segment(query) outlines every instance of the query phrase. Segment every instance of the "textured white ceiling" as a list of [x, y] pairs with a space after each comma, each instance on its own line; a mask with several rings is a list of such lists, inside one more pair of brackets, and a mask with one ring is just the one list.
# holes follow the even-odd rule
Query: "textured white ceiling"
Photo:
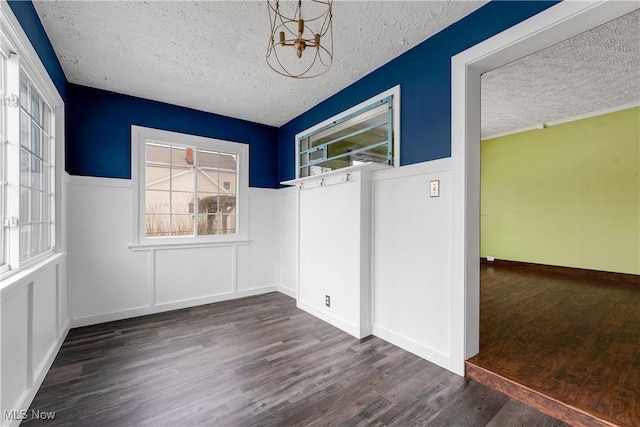
[[636, 11], [531, 55], [484, 74], [482, 78], [482, 136], [486, 137], [509, 133], [547, 123], [640, 102], [640, 9]]
[[265, 56], [269, 33], [269, 20], [266, 1], [125, 1], [121, 2], [85, 1], [34, 1], [35, 7], [70, 82], [266, 124], [280, 126], [483, 5], [486, 1], [334, 1], [334, 65], [325, 75], [311, 80], [295, 80], [278, 75], [266, 66]]

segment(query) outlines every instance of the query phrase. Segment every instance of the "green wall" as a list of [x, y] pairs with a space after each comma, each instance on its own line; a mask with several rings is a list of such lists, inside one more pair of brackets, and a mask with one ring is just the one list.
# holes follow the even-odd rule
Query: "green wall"
[[492, 256], [498, 259], [635, 274], [640, 274], [640, 106], [622, 111], [483, 141], [481, 147], [481, 257]]

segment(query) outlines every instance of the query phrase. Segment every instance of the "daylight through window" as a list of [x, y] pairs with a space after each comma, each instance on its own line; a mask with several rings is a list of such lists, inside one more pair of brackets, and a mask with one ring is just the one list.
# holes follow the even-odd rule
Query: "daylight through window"
[[298, 152], [298, 178], [307, 177], [334, 170], [369, 162], [390, 165], [394, 165], [393, 96], [387, 96], [372, 102], [351, 113], [338, 116], [325, 125], [299, 136], [297, 140]]
[[171, 145], [154, 142], [146, 142], [145, 181], [145, 223], [146, 237], [235, 234], [237, 227], [237, 155], [229, 153], [198, 149], [192, 146]]
[[136, 126], [132, 126], [132, 178], [134, 186], [134, 195], [135, 216], [133, 246], [142, 245], [204, 244], [243, 239], [246, 235], [248, 186], [248, 145], [244, 144]]

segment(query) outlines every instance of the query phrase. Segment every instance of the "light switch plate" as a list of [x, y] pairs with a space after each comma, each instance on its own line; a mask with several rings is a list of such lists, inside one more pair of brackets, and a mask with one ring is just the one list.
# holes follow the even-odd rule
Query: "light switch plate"
[[430, 182], [430, 197], [439, 197], [440, 189], [440, 181], [438, 180], [433, 180], [431, 181]]

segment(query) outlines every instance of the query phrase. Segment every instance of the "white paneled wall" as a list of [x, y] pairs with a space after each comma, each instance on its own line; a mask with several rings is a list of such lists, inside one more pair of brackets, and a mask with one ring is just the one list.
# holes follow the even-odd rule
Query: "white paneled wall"
[[66, 265], [66, 257], [63, 253], [50, 256], [45, 261], [3, 281], [3, 285], [0, 295], [0, 333], [1, 347], [0, 345], [1, 407], [2, 415], [0, 424], [4, 426], [17, 425], [30, 404], [54, 359], [69, 329], [68, 294]]
[[245, 242], [228, 243], [215, 246], [192, 248], [131, 249], [132, 231], [132, 183], [128, 180], [73, 176], [71, 180], [70, 213], [70, 269], [72, 325], [80, 326], [267, 292], [276, 290], [276, 276], [277, 254], [275, 250], [278, 223], [277, 210], [278, 190], [249, 188], [249, 240]]
[[[449, 158], [380, 172], [374, 174], [374, 230], [373, 333], [378, 336], [448, 369], [452, 369], [451, 352], [451, 227], [451, 175]], [[440, 180], [440, 197], [429, 197], [429, 183], [433, 180]]]
[[278, 291], [295, 298], [297, 297], [297, 254], [298, 234], [297, 211], [298, 202], [297, 193], [298, 190], [294, 187], [288, 187], [283, 189], [278, 190], [278, 238], [277, 242], [278, 248]]
[[[380, 171], [372, 173], [372, 222], [370, 255], [373, 264], [371, 281], [373, 334], [457, 373], [460, 361], [452, 360], [452, 322], [451, 243], [451, 169], [450, 158]], [[296, 253], [298, 245], [296, 215], [298, 207], [293, 188], [279, 190], [279, 203], [279, 289], [295, 289], [297, 284]], [[309, 298], [319, 299], [332, 284], [315, 284], [315, 289], [306, 289]], [[440, 197], [429, 198], [429, 182], [433, 180], [440, 180]], [[317, 263], [330, 270], [332, 254], [325, 253], [326, 257], [316, 254]], [[338, 207], [333, 206], [337, 214], [330, 222], [341, 227]], [[324, 201], [320, 198], [312, 209], [322, 209]], [[299, 302], [306, 296], [298, 295]], [[345, 279], [337, 277], [335, 283]]]

